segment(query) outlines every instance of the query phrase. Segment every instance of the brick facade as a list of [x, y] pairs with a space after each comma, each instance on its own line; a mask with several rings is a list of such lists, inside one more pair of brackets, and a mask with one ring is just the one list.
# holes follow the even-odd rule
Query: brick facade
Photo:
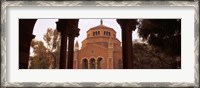
[[87, 31], [87, 37], [86, 39], [82, 41], [82, 46], [80, 50], [79, 47], [78, 42], [76, 42], [75, 46], [74, 57], [74, 61], [73, 68], [76, 69], [117, 69], [122, 68], [122, 50], [121, 43], [116, 37], [116, 31], [113, 30], [115, 29], [103, 25], [102, 21], [101, 20], [101, 24], [95, 27], [91, 28]]

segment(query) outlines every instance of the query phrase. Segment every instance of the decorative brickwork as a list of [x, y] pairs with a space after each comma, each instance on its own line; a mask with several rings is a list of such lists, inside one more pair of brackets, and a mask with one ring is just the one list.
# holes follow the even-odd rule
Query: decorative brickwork
[[86, 39], [82, 41], [82, 46], [80, 50], [79, 47], [78, 43], [77, 41], [75, 45], [74, 58], [74, 63], [73, 68], [78, 69], [115, 69], [122, 68], [122, 50], [121, 43], [116, 37], [116, 31], [113, 30], [115, 29], [103, 25], [103, 21], [101, 19], [101, 24], [95, 27], [91, 28], [87, 31], [87, 37]]

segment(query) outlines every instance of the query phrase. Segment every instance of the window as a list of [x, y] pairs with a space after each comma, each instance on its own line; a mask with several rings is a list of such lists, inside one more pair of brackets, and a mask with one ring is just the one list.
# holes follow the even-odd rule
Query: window
[[96, 59], [92, 58], [90, 60], [90, 69], [95, 69], [96, 67], [95, 60]]
[[88, 69], [88, 60], [86, 58], [82, 60], [82, 68], [84, 69]]
[[103, 63], [103, 59], [102, 58], [98, 58], [97, 63], [97, 69], [102, 69]]

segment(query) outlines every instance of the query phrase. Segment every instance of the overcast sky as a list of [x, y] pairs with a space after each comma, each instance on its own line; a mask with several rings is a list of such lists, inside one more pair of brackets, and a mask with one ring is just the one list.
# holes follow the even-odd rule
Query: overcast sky
[[[55, 22], [59, 20], [57, 19], [38, 19], [34, 27], [33, 34], [37, 36], [35, 38], [38, 40], [43, 40], [43, 36], [46, 32], [48, 28], [51, 28], [56, 29], [56, 24]], [[79, 31], [80, 35], [79, 34], [78, 38], [76, 38], [75, 42], [78, 41], [81, 48], [81, 43], [86, 37], [86, 32], [89, 28], [94, 27], [100, 25], [100, 20], [102, 19], [84, 19], [80, 19], [79, 22], [78, 26], [80, 29], [80, 33]], [[119, 25], [116, 21], [116, 19], [103, 19], [102, 18], [103, 22], [103, 25], [113, 28], [116, 32], [116, 36], [121, 42], [121, 29]], [[134, 31], [133, 31], [132, 35], [133, 40], [138, 39], [138, 35], [136, 31], [138, 30]]]

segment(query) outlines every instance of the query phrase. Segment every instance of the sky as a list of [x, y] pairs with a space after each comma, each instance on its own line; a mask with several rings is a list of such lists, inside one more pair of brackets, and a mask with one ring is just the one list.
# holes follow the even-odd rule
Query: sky
[[[34, 27], [33, 34], [36, 35], [35, 39], [43, 41], [43, 36], [46, 32], [48, 28], [51, 28], [56, 29], [56, 24], [55, 22], [59, 20], [57, 19], [38, 19]], [[79, 34], [81, 34], [75, 39], [75, 43], [77, 40], [79, 44], [79, 47], [81, 47], [81, 43], [86, 37], [86, 33], [90, 28], [100, 25], [100, 20], [102, 19], [83, 19], [79, 19], [79, 22], [78, 27], [80, 30]], [[116, 19], [103, 19], [102, 18], [103, 22], [103, 25], [113, 28], [116, 32], [116, 36], [121, 42], [121, 29], [119, 25], [116, 21]], [[133, 30], [132, 36], [133, 40], [138, 39], [139, 39], [137, 31], [138, 30], [134, 31]]]

